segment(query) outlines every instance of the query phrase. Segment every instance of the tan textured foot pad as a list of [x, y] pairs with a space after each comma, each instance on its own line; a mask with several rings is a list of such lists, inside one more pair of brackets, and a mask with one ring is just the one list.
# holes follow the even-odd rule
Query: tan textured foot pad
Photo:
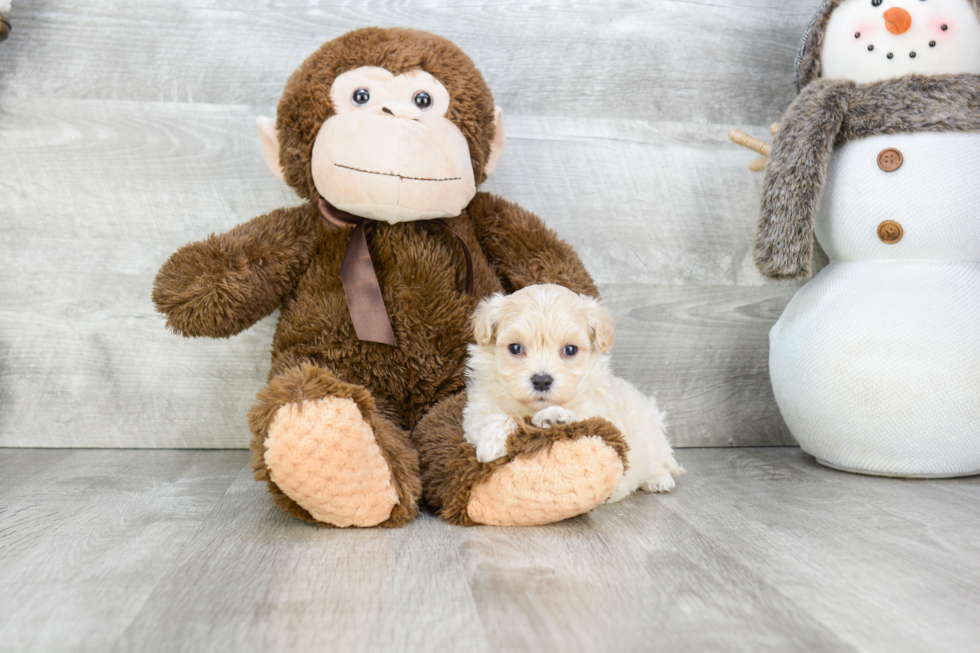
[[504, 526], [541, 525], [555, 522], [585, 513], [603, 502], [615, 491], [623, 474], [623, 465], [618, 453], [599, 437], [591, 436], [569, 441], [556, 441], [549, 451], [543, 450], [530, 455], [522, 456], [501, 467], [485, 482], [473, 488], [467, 510], [469, 517], [479, 524]]
[[268, 431], [265, 458], [272, 479], [281, 490], [319, 521], [342, 527], [352, 526], [365, 527], [375, 526], [387, 519], [398, 500], [391, 473], [372, 431], [353, 400], [333, 397], [287, 404], [278, 409]]

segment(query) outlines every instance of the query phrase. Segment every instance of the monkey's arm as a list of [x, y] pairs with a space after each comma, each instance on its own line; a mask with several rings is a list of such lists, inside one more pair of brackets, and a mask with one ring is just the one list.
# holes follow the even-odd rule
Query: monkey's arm
[[231, 230], [182, 247], [162, 266], [155, 279], [152, 297], [157, 309], [168, 317], [167, 326], [185, 337], [229, 337], [246, 329], [275, 310], [308, 265], [315, 243], [317, 213], [312, 204], [286, 209], [278, 209], [237, 226]]
[[855, 86], [853, 82], [833, 80], [817, 80], [806, 86], [784, 115], [766, 168], [762, 191], [762, 208], [757, 230], [754, 257], [757, 268], [766, 276], [777, 279], [808, 278], [811, 274], [814, 219], [820, 194], [824, 186], [828, 161], [847, 110], [848, 97]]
[[486, 193], [477, 193], [468, 210], [484, 253], [510, 293], [529, 285], [549, 283], [562, 285], [576, 292], [598, 297], [599, 293], [592, 279], [574, 249], [562, 240], [535, 215], [514, 204]]

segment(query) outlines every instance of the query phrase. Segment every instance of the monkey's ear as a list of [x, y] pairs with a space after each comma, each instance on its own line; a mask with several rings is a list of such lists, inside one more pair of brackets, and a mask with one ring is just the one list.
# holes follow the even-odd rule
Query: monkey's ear
[[493, 341], [496, 329], [499, 324], [501, 315], [501, 309], [505, 299], [504, 295], [498, 293], [481, 301], [477, 307], [472, 320], [475, 339], [478, 345], [484, 346]]
[[493, 142], [492, 142], [489, 156], [485, 165], [484, 171], [487, 176], [491, 174], [497, 165], [504, 151], [505, 139], [505, 132], [502, 114], [502, 110], [499, 106], [495, 106], [494, 126], [495, 130]]
[[601, 352], [608, 353], [613, 347], [615, 340], [615, 325], [612, 316], [598, 300], [592, 299], [587, 309], [587, 318], [590, 331], [592, 335], [596, 348]]
[[280, 165], [279, 158], [279, 148], [278, 133], [275, 120], [264, 116], [259, 116], [256, 121], [260, 138], [263, 157], [270, 171], [280, 180], [284, 180], [284, 174]]

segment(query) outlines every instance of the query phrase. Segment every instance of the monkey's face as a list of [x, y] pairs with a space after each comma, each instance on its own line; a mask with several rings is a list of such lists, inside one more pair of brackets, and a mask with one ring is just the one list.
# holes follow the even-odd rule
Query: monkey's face
[[314, 183], [321, 196], [337, 208], [352, 214], [392, 223], [457, 216], [473, 198], [476, 188], [468, 144], [460, 129], [447, 117], [450, 101], [448, 90], [428, 72], [415, 70], [397, 76], [380, 67], [365, 66], [340, 74], [331, 86], [330, 95], [335, 113], [323, 123], [314, 142], [311, 165]]

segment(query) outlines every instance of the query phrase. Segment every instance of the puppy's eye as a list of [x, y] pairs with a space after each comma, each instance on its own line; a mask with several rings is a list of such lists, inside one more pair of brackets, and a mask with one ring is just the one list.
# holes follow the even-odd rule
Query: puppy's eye
[[578, 351], [578, 347], [574, 345], [566, 345], [563, 350], [563, 354], [566, 356], [571, 357], [576, 355]]
[[514, 355], [521, 355], [523, 352], [523, 347], [519, 344], [515, 343], [508, 346], [509, 352]]

